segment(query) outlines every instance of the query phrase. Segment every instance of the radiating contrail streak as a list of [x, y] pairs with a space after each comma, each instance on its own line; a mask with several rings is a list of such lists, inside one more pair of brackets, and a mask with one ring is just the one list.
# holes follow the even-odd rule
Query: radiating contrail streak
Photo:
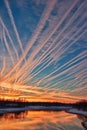
[[12, 61], [13, 66], [15, 62], [14, 63], [14, 58], [13, 58], [11, 50], [8, 44], [4, 30], [3, 31], [3, 36], [4, 42], [8, 51], [10, 57]]
[[[44, 44], [46, 44], [46, 43], [56, 30], [58, 29], [59, 25], [61, 25], [61, 23], [66, 17], [70, 11], [74, 6], [76, 3], [76, 1], [71, 7], [70, 9], [69, 7], [69, 9], [62, 19], [61, 21], [60, 19], [60, 21], [57, 26], [56, 26], [52, 32], [46, 40], [42, 46], [42, 48]], [[38, 52], [41, 48], [37, 47], [36, 50], [38, 51], [34, 51], [37, 52], [34, 54], [33, 55], [34, 58], [34, 55]], [[38, 48], [39, 48], [40, 49], [38, 49]]]
[[55, 73], [59, 70], [67, 66], [67, 67], [73, 64], [86, 56], [87, 52], [87, 51], [85, 51], [83, 52], [72, 59], [67, 62], [61, 66], [59, 67], [48, 75], [44, 77], [46, 78], [42, 79], [43, 82], [45, 79], [45, 82], [47, 78], [51, 76], [51, 75]]
[[[86, 30], [80, 34], [76, 39], [74, 39], [75, 40], [68, 45], [70, 46], [67, 46], [64, 50], [63, 48], [63, 52], [62, 50], [59, 55], [57, 54], [59, 56], [65, 52], [67, 49], [68, 51], [68, 48], [72, 45], [74, 44], [72, 43], [75, 43], [87, 30]], [[87, 26], [85, 25], [84, 25], [79, 29], [78, 30], [65, 44], [69, 43], [69, 41], [73, 39], [74, 36], [78, 34], [80, 30], [81, 32], [83, 28]], [[46, 65], [43, 69], [42, 67], [42, 70], [40, 70], [37, 74], [39, 73], [47, 67], [48, 65], [49, 67], [49, 64], [51, 64], [53, 61], [53, 60], [50, 62], [48, 62], [50, 63]], [[55, 56], [55, 55], [54, 54], [54, 56]]]
[[3, 27], [6, 32], [8, 37], [11, 42], [11, 44], [13, 48], [17, 58], [18, 61], [19, 58], [18, 53], [13, 41], [10, 35], [8, 30], [3, 21], [1, 17], [0, 16], [0, 21]]
[[[52, 84], [50, 85], [51, 87], [55, 87], [55, 89], [57, 89], [57, 87], [56, 86], [60, 86], [64, 82], [64, 85], [61, 88], [64, 88], [64, 90], [66, 90], [69, 89], [73, 87], [74, 88], [74, 91], [77, 88], [83, 87], [83, 84], [86, 83], [85, 81], [87, 81], [87, 77], [86, 74], [84, 73], [84, 76], [80, 78], [78, 80], [74, 78], [74, 79], [71, 80], [72, 82], [70, 82], [70, 78], [72, 78], [73, 76], [71, 76], [71, 75], [75, 74], [76, 72], [79, 73], [73, 69], [74, 72], [72, 74], [70, 74], [71, 77], [69, 77], [69, 75], [68, 75], [68, 81], [66, 81], [67, 80], [67, 78], [64, 78], [65, 79], [60, 81], [60, 82], [59, 81], [55, 83], [53, 85]], [[65, 87], [65, 83], [68, 83], [69, 82], [69, 85], [67, 84], [67, 86]], [[72, 92], [72, 89], [71, 89]], [[49, 85], [48, 85], [49, 86]]]
[[[78, 70], [79, 69], [79, 66], [81, 66], [80, 69], [86, 64], [87, 61], [86, 60], [85, 61], [83, 60], [82, 62], [80, 62], [78, 64], [74, 65], [66, 69], [66, 70], [63, 71], [62, 72], [50, 78], [49, 83], [52, 80], [59, 77], [59, 76], [62, 76], [63, 74], [66, 74], [66, 72], [73, 74], [70, 71], [73, 70], [73, 73], [75, 72], [76, 73], [76, 71], [80, 71]], [[51, 85], [51, 87], [49, 86], [48, 87], [52, 88], [51, 87], [54, 87], [55, 86], [55, 84], [54, 85]], [[77, 84], [77, 82], [74, 81], [75, 84]], [[47, 86], [46, 86], [46, 89], [47, 89]], [[53, 78], [53, 77], [55, 77]], [[57, 84], [56, 85], [57, 85]], [[74, 84], [73, 84], [74, 85]], [[68, 87], [67, 88], [68, 88]]]
[[5, 4], [8, 11], [9, 16], [14, 29], [18, 42], [20, 46], [21, 51], [23, 54], [24, 51], [22, 45], [22, 43], [17, 30], [14, 19], [12, 13], [11, 9], [10, 8], [8, 0], [5, 0]]
[[[73, 39], [78, 33], [79, 35], [80, 30], [81, 32], [83, 28], [84, 29], [86, 25], [82, 25], [84, 26], [79, 29], [78, 30], [75, 34], [74, 32], [74, 36], [73, 34], [69, 39], [70, 40], [66, 40], [68, 41], [64, 44], [62, 42], [65, 37], [66, 39], [66, 35], [64, 35], [63, 39], [61, 39], [58, 43], [58, 44], [62, 44], [58, 49], [58, 51], [62, 52], [61, 51], [62, 47], [63, 49], [63, 45], [65, 48], [65, 44], [66, 46], [68, 42], [69, 44], [69, 46], [68, 47], [72, 45], [73, 43], [73, 41], [71, 45], [69, 42], [69, 41]], [[56, 48], [57, 48], [57, 47], [56, 46]]]
[[[78, 64], [81, 65], [79, 64], [81, 63], [76, 64], [75, 63], [77, 62], [77, 59], [74, 63], [72, 61], [72, 66], [70, 67], [68, 67], [63, 71], [57, 74], [56, 75], [49, 78], [48, 77], [48, 81], [52, 80], [56, 78], [60, 75], [65, 73], [68, 69], [74, 67], [74, 64], [76, 65], [78, 66]], [[84, 57], [82, 58], [83, 57], [80, 58], [78, 60], [78, 62], [82, 60], [83, 59], [84, 60], [87, 59], [86, 58], [87, 56], [85, 55], [85, 59], [84, 58]], [[86, 52], [86, 54], [87, 54], [87, 53]]]
[[[66, 77], [64, 79], [63, 77], [59, 80], [58, 80], [56, 84], [55, 82], [55, 86], [62, 83], [62, 82], [67, 81], [67, 83], [70, 79], [71, 78], [72, 78], [74, 74], [75, 77], [76, 73], [77, 75], [79, 70], [82, 75], [82, 73], [81, 69], [83, 68], [78, 69], [77, 67], [76, 69], [72, 69], [70, 73], [66, 74]], [[75, 78], [73, 79], [75, 84], [75, 79], [76, 81], [76, 83], [77, 85], [80, 80], [82, 83], [83, 78], [87, 77], [86, 76], [86, 72], [85, 74], [86, 70], [86, 68], [83, 72], [83, 75], [79, 77], [78, 76], [78, 80], [76, 79]], [[73, 85], [73, 84], [72, 83], [72, 85]], [[70, 86], [71, 86], [71, 85], [70, 84]], [[67, 88], [68, 88], [68, 87], [67, 86]]]
[[[27, 74], [26, 76], [26, 73], [23, 73], [22, 72], [22, 77], [20, 77], [19, 82], [20, 80], [25, 82], [26, 81], [28, 80], [29, 82], [29, 73], [28, 72], [32, 70], [32, 68], [37, 64], [36, 60], [35, 62], [31, 62], [31, 65], [28, 70], [26, 70], [24, 71], [28, 73]], [[50, 60], [51, 60], [50, 58], [48, 62], [48, 60], [46, 60], [44, 65], [43, 68], [47, 62], [48, 64]], [[31, 79], [31, 78], [30, 77], [30, 79]], [[23, 82], [22, 81], [22, 83], [23, 83]]]
[[[37, 46], [39, 47], [39, 51], [40, 49], [43, 45], [43, 43], [41, 47]], [[38, 47], [36, 52], [35, 50], [36, 54], [38, 51]], [[31, 59], [30, 57], [29, 61], [30, 63], [30, 59]], [[32, 55], [31, 57], [33, 57]], [[34, 55], [35, 57], [35, 54]], [[27, 64], [26, 63], [26, 65], [27, 65]]]
[[[56, 2], [57, 1], [53, 1], [49, 4], [48, 2], [48, 4], [42, 15], [41, 19], [34, 33], [34, 35], [27, 45], [27, 47], [26, 47], [24, 52], [20, 59], [19, 60], [11, 70], [7, 73], [5, 77], [6, 77], [12, 73], [20, 64], [23, 60], [27, 54], [29, 50], [32, 46], [36, 40], [40, 33], [45, 24], [45, 23], [49, 16], [51, 11], [52, 11], [53, 8]], [[27, 64], [27, 63], [26, 62], [26, 64]]]
[[5, 57], [2, 57], [2, 66], [0, 74], [1, 72], [1, 77], [3, 75], [6, 68], [6, 62]]
[[[50, 82], [52, 80], [56, 78], [53, 76], [53, 77], [50, 77], [52, 74], [55, 74], [59, 70], [65, 67], [65, 66], [67, 66], [67, 68], [69, 68], [69, 66], [72, 66], [74, 64], [78, 62], [85, 58], [86, 59], [87, 56], [86, 55], [87, 54], [87, 51], [82, 53], [82, 54], [80, 54], [79, 56], [73, 58], [74, 58], [62, 66], [58, 68], [57, 70], [54, 70], [55, 71], [46, 76], [44, 79], [41, 79], [41, 81], [38, 81], [43, 83], [43, 82], [46, 82], [47, 81]], [[63, 73], [64, 71], [60, 72], [59, 74], [56, 75], [59, 76], [60, 74]], [[50, 78], [48, 78], [49, 76]], [[68, 64], [70, 64], [68, 65]], [[74, 72], [74, 70], [73, 71]], [[53, 77], [54, 77], [54, 78]], [[63, 77], [62, 77], [63, 78]]]
[[[83, 86], [79, 87], [78, 87], [72, 90], [72, 93], [77, 93], [78, 95], [78, 90], [80, 93], [80, 90], [82, 94], [82, 90], [84, 90], [84, 88], [86, 93], [87, 93], [86, 89], [87, 90], [87, 86], [83, 87]], [[85, 91], [83, 91], [83, 92], [84, 92]]]
[[[54, 30], [51, 34], [50, 38], [53, 34], [58, 28], [62, 21], [63, 21], [70, 11], [74, 6], [76, 4], [76, 0], [74, 4], [73, 2], [73, 4], [64, 16], [63, 18]], [[44, 44], [42, 44], [42, 45], [38, 50], [38, 46], [36, 49], [37, 51], [35, 52], [37, 52], [42, 48]], [[37, 53], [31, 55], [33, 55], [34, 58], [34, 55]], [[27, 67], [27, 63], [26, 61], [26, 65]], [[30, 58], [29, 61], [30, 63]], [[24, 65], [23, 67], [25, 68]], [[45, 42], [46, 44], [46, 41]], [[29, 41], [29, 43], [30, 43], [30, 42]], [[30, 48], [30, 47], [29, 46], [29, 48]], [[21, 70], [22, 70], [22, 69], [21, 68]]]
[[[60, 84], [62, 84], [64, 82], [64, 84], [69, 81], [70, 82], [70, 79], [72, 79], [73, 80], [74, 84], [73, 83], [69, 84], [69, 86], [67, 85], [67, 87], [63, 86], [64, 87], [64, 89], [68, 89], [69, 88], [69, 86], [72, 87], [72, 85], [75, 85], [76, 86], [79, 82], [82, 82], [83, 79], [86, 78], [86, 73], [85, 73], [86, 69], [85, 69], [82, 77], [79, 77], [79, 81], [78, 81], [77, 80], [75, 81], [75, 78], [74, 79], [72, 79], [74, 75], [75, 76], [75, 74], [77, 74], [79, 70], [81, 72], [81, 70], [82, 68], [76, 68], [76, 69], [72, 68], [70, 71], [70, 72], [68, 72], [68, 74], [65, 73], [66, 74], [66, 77], [62, 77], [60, 78], [58, 77], [58, 80], [56, 82], [53, 82], [53, 86], [52, 83], [50, 83], [50, 81], [48, 81], [49, 83], [47, 83], [47, 85], [46, 85], [46, 89], [47, 87], [51, 86], [52, 88], [57, 86], [60, 86]], [[61, 76], [59, 75], [59, 76]], [[45, 82], [45, 81], [44, 81]], [[50, 83], [50, 84], [49, 83]], [[56, 88], [55, 89], [56, 89]]]
[[[79, 89], [82, 85], [83, 88], [83, 83], [84, 85], [87, 81], [87, 74], [86, 70], [87, 68], [83, 70], [85, 71], [84, 72], [82, 76], [81, 76], [77, 78], [79, 79], [75, 78], [73, 84], [69, 85], [71, 86], [69, 87], [76, 86], [76, 89], [78, 87]], [[80, 73], [82, 70], [81, 69], [87, 66], [86, 62], [87, 64], [87, 59], [84, 63], [83, 61], [82, 68], [81, 66], [79, 70], [77, 67], [76, 74], [78, 74], [80, 70]], [[86, 64], [86, 65], [85, 66], [85, 64]], [[74, 70], [75, 72], [75, 69]], [[77, 70], [78, 70], [78, 71], [77, 72]], [[82, 74], [83, 73], [81, 73], [81, 74]]]
[[[55, 5], [56, 1], [52, 2], [51, 5], [50, 5], [49, 10], [48, 9], [45, 11], [45, 13], [42, 15], [40, 24], [37, 26], [34, 36], [32, 37], [32, 39], [29, 41], [29, 44], [26, 49], [25, 49], [27, 53], [28, 52], [27, 50], [29, 50], [33, 45], [36, 40], [39, 34], [40, 34], [40, 32], [45, 24], [45, 23], [48, 18], [48, 16], [50, 15], [51, 10], [52, 10], [54, 5]], [[23, 68], [21, 68], [21, 70], [29, 65], [29, 63], [31, 62], [34, 57], [41, 49], [44, 46], [44, 44], [41, 44], [37, 46], [36, 51], [31, 54], [30, 54], [29, 58], [26, 63], [24, 64]], [[47, 6], [46, 8], [48, 8]], [[44, 15], [44, 14], [46, 14]], [[45, 15], [47, 15], [45, 16]], [[41, 23], [41, 22], [43, 22]], [[36, 37], [36, 38], [35, 38]]]
[[[41, 60], [46, 57], [47, 56], [46, 53], [49, 54], [56, 48], [57, 48], [57, 46], [61, 45], [60, 44], [56, 45], [55, 46], [55, 47], [51, 49], [48, 53], [46, 52], [50, 49], [48, 48], [44, 54], [44, 57], [43, 56], [42, 54], [41, 59]], [[66, 28], [68, 26], [65, 26], [63, 30], [63, 31], [61, 31], [58, 35], [62, 33]], [[70, 19], [69, 23], [70, 25], [70, 21], [73, 19]], [[65, 34], [64, 39], [66, 36]], [[63, 41], [63, 39], [60, 40]], [[55, 40], [54, 38], [54, 40], [53, 43]], [[59, 43], [61, 43], [60, 41]], [[81, 5], [81, 7], [82, 7], [82, 6]], [[68, 24], [67, 23], [67, 25], [68, 25]], [[51, 43], [51, 45], [52, 45], [52, 44]]]
[[31, 48], [38, 37], [40, 35], [41, 31], [43, 28], [51, 12], [56, 2], [56, 0], [53, 1], [51, 1], [51, 2], [47, 4], [46, 8], [43, 13], [40, 19], [40, 20], [39, 24], [38, 24], [36, 29], [33, 35], [33, 36], [28, 43], [26, 49], [25, 48], [26, 52], [24, 55], [25, 58], [25, 54], [26, 56], [28, 52], [30, 48]]
[[[26, 43], [24, 51], [22, 46], [25, 43], [21, 43], [21, 40], [17, 31], [17, 28], [15, 24], [15, 20], [13, 16], [13, 13], [11, 9], [10, 4], [8, 0], [7, 1], [5, 0], [5, 5], [7, 9], [7, 13], [10, 19], [14, 34], [15, 34], [17, 42], [19, 46], [19, 51], [16, 47], [16, 43], [14, 43], [9, 31], [1, 18], [0, 19], [1, 26], [4, 30], [2, 35], [3, 37], [0, 47], [3, 49], [0, 54], [2, 53], [0, 60], [0, 70], [0, 86], [3, 86], [7, 88], [16, 90], [27, 97], [32, 99], [34, 95], [35, 96], [39, 98], [37, 99], [48, 99], [56, 101], [57, 97], [65, 98], [65, 99], [69, 98], [69, 100], [78, 98], [79, 100], [82, 99], [83, 94], [85, 98], [86, 97], [87, 81], [87, 71], [86, 73], [87, 65], [87, 53], [85, 39], [87, 31], [87, 27], [86, 18], [87, 18], [86, 11], [86, 1], [80, 2], [82, 1], [76, 0], [72, 1], [66, 4], [65, 3], [64, 1], [58, 4], [57, 2], [57, 0], [54, 1], [54, 0], [50, 2], [50, 0], [46, 2], [43, 6], [42, 15], [39, 14], [39, 21], [33, 34], [32, 35], [31, 39]], [[58, 5], [56, 8], [55, 6], [57, 3]], [[24, 85], [28, 85], [29, 86], [24, 86]], [[52, 20], [53, 17], [53, 22]], [[3, 51], [5, 50], [6, 52]]]
[[[59, 32], [55, 39], [53, 40], [53, 43], [55, 43], [59, 37], [59, 36], [61, 36], [61, 35], [65, 31], [65, 29], [67, 29], [67, 27], [69, 27], [69, 25], [71, 25], [73, 21], [75, 20], [75, 17], [77, 17], [79, 14], [80, 9], [83, 7], [84, 4], [85, 4], [85, 2], [82, 3], [81, 5], [79, 6], [78, 10], [73, 14], [73, 16], [69, 19], [68, 24], [65, 25], [64, 28], [60, 31], [60, 33]], [[59, 47], [60, 44], [57, 45], [57, 43], [54, 48], [51, 49], [52, 46], [53, 46], [53, 44], [50, 45], [49, 48], [45, 51], [44, 55], [41, 56], [41, 59], [42, 59], [42, 56], [44, 58], [46, 57], [46, 53], [49, 54], [52, 52], [52, 50], [54, 50], [54, 48]], [[70, 30], [71, 31], [71, 30]], [[51, 49], [51, 50], [50, 49]], [[50, 51], [49, 50], [50, 50]], [[51, 52], [50, 51], [51, 51]]]
[[[63, 21], [67, 16], [70, 12], [72, 8], [73, 8], [76, 3], [77, 2], [73, 3], [71, 7], [69, 9], [64, 15], [64, 16], [57, 25], [51, 33], [47, 38], [46, 41], [45, 40], [42, 46], [46, 44], [44, 43], [48, 43], [47, 42], [52, 36], [60, 26]], [[39, 45], [38, 45], [36, 49], [37, 50]], [[58, 37], [58, 36], [61, 34], [58, 34], [57, 39]], [[37, 52], [39, 52], [38, 50]], [[62, 32], [63, 32], [63, 31], [62, 30]], [[43, 40], [42, 39], [42, 41], [43, 41]], [[40, 50], [40, 49], [39, 48], [39, 50]], [[35, 54], [36, 54], [36, 53], [35, 52]]]

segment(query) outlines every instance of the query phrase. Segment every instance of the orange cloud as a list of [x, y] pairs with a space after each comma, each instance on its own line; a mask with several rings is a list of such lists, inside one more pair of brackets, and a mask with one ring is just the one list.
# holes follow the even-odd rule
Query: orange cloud
[[2, 86], [7, 89], [6, 92], [4, 88], [1, 92], [1, 97], [5, 99], [13, 99], [11, 100], [18, 99], [22, 99], [33, 102], [33, 101], [36, 102], [40, 101], [41, 102], [67, 102], [65, 103], [69, 102], [72, 103], [70, 102], [75, 102], [81, 100], [82, 100], [82, 96], [75, 96], [72, 94], [71, 93], [71, 92], [66, 91], [64, 92], [59, 90], [61, 89], [57, 89], [56, 92], [54, 88], [54, 91], [52, 88], [52, 91], [48, 90], [47, 91], [44, 87], [43, 90], [41, 87], [33, 86], [25, 86], [17, 84], [4, 83], [4, 82], [0, 84], [0, 86]]

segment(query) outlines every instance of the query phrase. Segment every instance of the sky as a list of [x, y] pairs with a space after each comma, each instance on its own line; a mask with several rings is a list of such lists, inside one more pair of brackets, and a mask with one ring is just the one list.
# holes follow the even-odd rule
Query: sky
[[5, 98], [10, 98], [25, 99], [31, 101], [59, 101], [68, 102], [80, 100], [87, 99], [87, 0], [28, 0], [0, 0], [0, 95]]

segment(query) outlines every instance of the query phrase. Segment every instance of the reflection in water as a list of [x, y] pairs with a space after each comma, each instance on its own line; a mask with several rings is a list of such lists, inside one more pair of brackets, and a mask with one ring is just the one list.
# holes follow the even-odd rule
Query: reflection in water
[[82, 120], [81, 124], [82, 124], [83, 127], [87, 130], [87, 116], [77, 115], [78, 118]]
[[59, 112], [55, 111], [56, 112], [50, 111], [26, 111], [24, 112], [11, 113], [5, 114], [0, 115], [0, 130], [6, 130], [8, 125], [8, 130], [84, 130], [84, 128], [81, 123], [81, 119], [83, 121], [87, 120], [87, 118], [83, 116], [78, 116], [74, 114], [67, 113], [63, 111], [57, 111]]
[[25, 111], [21, 112], [17, 112], [13, 113], [1, 114], [0, 115], [0, 119], [2, 120], [6, 120], [4, 121], [8, 120], [21, 119], [25, 118], [27, 114], [27, 111], [23, 112]]

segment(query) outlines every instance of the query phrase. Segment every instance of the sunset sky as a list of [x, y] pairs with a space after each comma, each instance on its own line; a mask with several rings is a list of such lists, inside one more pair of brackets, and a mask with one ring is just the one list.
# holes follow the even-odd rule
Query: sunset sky
[[80, 100], [85, 99], [87, 100], [87, 0], [0, 0], [0, 93], [1, 97], [9, 98], [24, 99], [31, 101], [56, 101], [67, 102], [76, 101]]

